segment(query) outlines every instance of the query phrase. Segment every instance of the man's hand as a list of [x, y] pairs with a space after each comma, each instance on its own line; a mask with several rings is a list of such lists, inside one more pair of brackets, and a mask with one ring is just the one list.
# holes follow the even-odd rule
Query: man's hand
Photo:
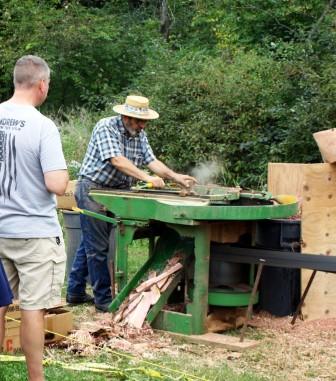
[[163, 188], [165, 187], [165, 183], [163, 179], [161, 177], [153, 176], [148, 176], [148, 178], [146, 180], [147, 182], [152, 184], [153, 186], [153, 188]]
[[186, 188], [189, 189], [196, 183], [197, 183], [197, 180], [193, 177], [188, 175], [180, 174], [177, 173], [174, 177], [173, 180], [181, 185]]
[[[198, 181], [193, 177], [191, 176], [178, 173], [175, 172], [169, 168], [163, 163], [156, 159], [155, 160], [148, 164], [148, 168], [157, 175], [163, 178], [172, 180], [177, 183], [181, 185], [187, 189], [189, 189]], [[145, 181], [152, 181], [147, 179], [146, 179]]]

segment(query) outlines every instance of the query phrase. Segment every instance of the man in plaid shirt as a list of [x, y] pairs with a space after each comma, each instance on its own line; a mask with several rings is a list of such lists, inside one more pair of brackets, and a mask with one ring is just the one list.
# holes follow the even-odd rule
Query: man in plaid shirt
[[[149, 144], [144, 130], [148, 120], [158, 119], [159, 114], [148, 107], [149, 103], [147, 98], [138, 96], [127, 96], [125, 104], [116, 106], [112, 109], [120, 115], [103, 119], [98, 122], [93, 131], [81, 169], [75, 195], [78, 207], [101, 213], [101, 205], [93, 201], [88, 195], [91, 189], [107, 187], [118, 188], [129, 188], [137, 180], [153, 183], [153, 187], [162, 188], [165, 184], [163, 179], [168, 179], [187, 187], [196, 181], [192, 176], [176, 173], [156, 158]], [[97, 219], [91, 218], [81, 214], [82, 239], [74, 260], [68, 282], [67, 297], [67, 302], [73, 304], [85, 303], [94, 301], [97, 311], [107, 311], [108, 307], [112, 300], [111, 291], [111, 282], [108, 265], [109, 237], [112, 229], [112, 225]], [[86, 281], [88, 274], [93, 288], [94, 299], [86, 293]], [[156, 176], [152, 176], [139, 168], [146, 165]]]

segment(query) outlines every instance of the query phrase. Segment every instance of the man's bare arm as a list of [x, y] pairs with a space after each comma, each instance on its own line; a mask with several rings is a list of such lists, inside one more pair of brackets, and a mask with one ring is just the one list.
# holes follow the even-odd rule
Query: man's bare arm
[[54, 193], [59, 196], [63, 195], [66, 189], [69, 180], [68, 171], [66, 170], [54, 170], [56, 171], [51, 171], [44, 173], [44, 179], [46, 187], [49, 192]]
[[188, 188], [193, 184], [197, 182], [195, 178], [191, 176], [178, 173], [175, 172], [168, 167], [162, 162], [156, 159], [155, 160], [148, 164], [148, 168], [157, 175], [165, 179], [170, 179]]
[[164, 182], [161, 177], [151, 176], [142, 170], [138, 168], [129, 160], [125, 157], [123, 156], [119, 156], [117, 157], [111, 158], [111, 161], [112, 165], [120, 171], [124, 173], [129, 176], [136, 178], [136, 179], [152, 183], [154, 187], [161, 188], [165, 186]]

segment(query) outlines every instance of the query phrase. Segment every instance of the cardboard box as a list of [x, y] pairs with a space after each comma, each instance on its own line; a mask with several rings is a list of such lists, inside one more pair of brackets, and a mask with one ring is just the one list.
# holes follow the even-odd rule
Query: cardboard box
[[72, 312], [63, 308], [56, 308], [58, 309], [49, 310], [47, 315], [45, 315], [45, 330], [50, 331], [45, 333], [45, 343], [51, 343], [57, 341], [63, 340], [64, 336], [68, 336], [68, 335], [73, 328], [73, 316]]
[[[44, 320], [45, 332], [45, 343], [48, 344], [61, 340], [70, 333], [73, 328], [73, 316], [72, 312], [62, 307], [47, 310]], [[7, 352], [12, 352], [21, 348], [20, 341], [20, 321], [18, 321], [6, 320], [5, 329], [4, 350]], [[9, 311], [6, 316], [19, 320], [21, 316], [20, 315], [17, 304], [13, 304], [9, 307]]]
[[72, 207], [77, 207], [76, 201], [74, 196], [77, 180], [71, 180], [73, 181], [69, 181], [69, 182], [64, 195], [62, 196], [57, 196], [57, 208], [59, 209], [63, 209], [72, 210]]
[[5, 336], [3, 346], [4, 351], [7, 352], [12, 352], [21, 348], [20, 341], [20, 322], [8, 321], [6, 321], [5, 328]]
[[8, 306], [8, 311], [7, 309], [6, 316], [7, 316], [13, 319], [20, 319], [21, 317], [20, 307], [19, 306], [18, 301], [14, 300], [12, 304]]

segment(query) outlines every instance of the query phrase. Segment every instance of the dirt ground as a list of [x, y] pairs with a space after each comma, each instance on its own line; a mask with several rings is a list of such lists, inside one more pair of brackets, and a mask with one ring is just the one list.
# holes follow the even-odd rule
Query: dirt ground
[[[254, 348], [241, 352], [233, 352], [226, 349], [217, 347], [178, 341], [167, 334], [153, 332], [150, 327], [140, 330], [116, 326], [111, 326], [111, 314], [102, 314], [94, 315], [92, 307], [88, 307], [78, 315], [74, 310], [79, 330], [73, 334], [83, 345], [70, 345], [69, 349], [87, 355], [94, 354], [95, 348], [89, 344], [105, 346], [114, 350], [122, 350], [142, 358], [150, 360], [167, 355], [173, 358], [179, 358], [183, 356], [189, 361], [197, 359], [197, 363], [201, 366], [216, 366], [224, 361], [232, 369], [238, 373], [248, 371], [273, 381], [336, 381], [336, 318], [305, 322], [298, 319], [293, 328], [290, 323], [291, 317], [276, 318], [264, 312], [254, 314], [246, 334], [247, 338], [256, 340], [260, 343]], [[238, 331], [224, 333], [237, 335]]]

